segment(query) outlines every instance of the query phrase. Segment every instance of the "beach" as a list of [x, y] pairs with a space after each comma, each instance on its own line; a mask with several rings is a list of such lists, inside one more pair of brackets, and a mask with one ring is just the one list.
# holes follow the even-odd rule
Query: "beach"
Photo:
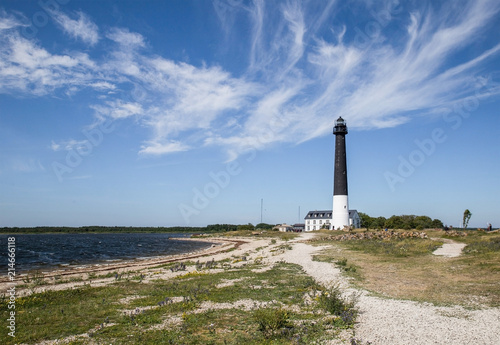
[[[500, 308], [467, 309], [461, 306], [435, 306], [431, 304], [405, 300], [380, 297], [362, 289], [354, 287], [338, 267], [331, 263], [313, 260], [313, 255], [321, 251], [325, 247], [315, 246], [308, 242], [317, 235], [313, 233], [303, 233], [292, 240], [286, 241], [258, 236], [233, 238], [211, 237], [204, 239], [196, 238], [196, 241], [205, 240], [216, 244], [206, 250], [181, 255], [88, 266], [68, 271], [53, 271], [43, 275], [47, 283], [33, 288], [19, 289], [19, 296], [53, 290], [74, 289], [83, 286], [97, 287], [112, 284], [117, 281], [117, 276], [99, 277], [107, 273], [112, 272], [119, 276], [132, 272], [140, 275], [143, 283], [162, 280], [166, 281], [198, 272], [195, 265], [189, 265], [182, 270], [160, 269], [162, 265], [192, 261], [202, 264], [213, 262], [231, 262], [232, 268], [242, 267], [256, 262], [260, 264], [259, 272], [271, 269], [279, 264], [286, 263], [299, 265], [304, 272], [322, 286], [339, 286], [346, 295], [356, 295], [359, 316], [354, 327], [345, 330], [328, 340], [324, 340], [321, 344], [352, 344], [353, 339], [358, 344], [386, 345], [471, 344], [500, 344]], [[249, 298], [231, 302], [202, 302], [194, 313], [234, 307], [249, 311], [266, 304]], [[87, 332], [54, 340], [44, 340], [39, 344], [62, 344], [82, 338], [92, 343]], [[156, 326], [165, 329], [178, 326], [183, 320], [174, 318]], [[202, 273], [207, 274], [221, 273], [222, 269], [218, 268]], [[56, 283], [56, 277], [63, 278], [69, 281], [62, 284]], [[1, 280], [0, 286], [4, 292], [8, 282]], [[236, 284], [229, 279], [226, 284]]]

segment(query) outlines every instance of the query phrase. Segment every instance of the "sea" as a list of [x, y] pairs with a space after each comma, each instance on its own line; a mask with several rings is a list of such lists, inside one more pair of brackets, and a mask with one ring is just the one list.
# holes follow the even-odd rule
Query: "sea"
[[192, 234], [180, 233], [102, 233], [92, 234], [68, 233], [66, 234], [32, 234], [0, 235], [0, 262], [1, 270], [6, 272], [9, 260], [8, 253], [9, 237], [15, 237], [15, 268], [17, 273], [39, 270], [44, 271], [63, 268], [70, 268], [91, 264], [117, 262], [125, 260], [140, 259], [169, 255], [182, 254], [204, 249], [210, 247], [212, 243], [197, 241], [187, 241], [180, 239], [190, 237]]

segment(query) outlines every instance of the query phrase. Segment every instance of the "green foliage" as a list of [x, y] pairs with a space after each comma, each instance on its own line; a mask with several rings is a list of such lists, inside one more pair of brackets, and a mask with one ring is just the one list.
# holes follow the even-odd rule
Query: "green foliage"
[[354, 298], [348, 298], [342, 295], [343, 294], [338, 286], [334, 286], [330, 288], [322, 291], [317, 299], [319, 307], [323, 309], [333, 315], [337, 316], [336, 323], [340, 326], [344, 326], [348, 327], [353, 325], [356, 319], [358, 312], [356, 306], [356, 302]]
[[464, 253], [469, 254], [483, 254], [496, 252], [500, 252], [500, 237], [495, 237], [493, 238], [486, 239], [475, 241], [467, 245], [464, 249]]
[[469, 211], [471, 210], [466, 209], [464, 212], [463, 217], [463, 228], [466, 229], [468, 225], [470, 219], [472, 215], [473, 214]]
[[361, 219], [361, 227], [369, 229], [380, 229], [384, 228], [397, 229], [404, 229], [408, 230], [412, 229], [416, 229], [420, 230], [428, 228], [443, 228], [443, 223], [438, 219], [433, 220], [427, 216], [403, 215], [398, 216], [394, 215], [387, 219], [384, 217], [379, 217], [375, 218], [368, 215], [364, 213], [360, 212], [359, 214]]
[[[35, 227], [6, 227], [0, 228], [0, 233], [16, 234], [17, 233], [180, 233], [185, 232], [189, 233], [212, 232], [225, 232], [237, 230], [238, 226], [230, 224], [212, 224], [205, 227], [184, 227], [180, 226], [172, 227], [135, 227], [113, 226], [95, 226], [73, 227], [51, 227], [47, 226]], [[242, 225], [245, 227], [248, 225]]]
[[258, 325], [258, 330], [263, 333], [266, 338], [272, 337], [284, 329], [292, 328], [289, 322], [290, 317], [289, 312], [280, 308], [260, 308], [255, 310], [253, 314], [253, 318]]
[[[323, 323], [322, 316], [315, 313], [316, 305], [304, 305], [303, 295], [322, 288], [297, 265], [280, 262], [267, 271], [255, 272], [261, 265], [251, 264], [238, 268], [232, 268], [208, 274], [191, 274], [168, 280], [158, 279], [143, 283], [135, 279], [137, 272], [126, 278], [112, 281], [109, 286], [99, 287], [84, 286], [60, 291], [49, 291], [16, 298], [16, 311], [20, 327], [16, 331], [16, 339], [6, 339], [5, 344], [23, 343], [30, 344], [77, 335], [87, 334], [90, 339], [83, 339], [79, 336], [70, 342], [76, 344], [225, 344], [305, 344], [320, 343], [327, 336], [331, 337], [332, 327], [345, 327], [341, 318], [334, 322]], [[274, 307], [262, 308], [254, 313], [243, 310], [237, 305], [228, 308], [202, 311], [198, 309], [201, 303], [208, 301], [215, 303], [235, 303], [244, 299], [255, 300], [254, 311], [262, 303], [276, 303]], [[4, 297], [0, 302], [0, 318], [8, 319], [7, 301]], [[180, 321], [161, 329], [155, 329], [156, 325], [176, 319]], [[304, 321], [300, 324], [291, 323], [296, 318]], [[234, 283], [224, 286], [218, 285], [229, 281]], [[290, 314], [292, 308], [299, 311]], [[165, 267], [154, 270], [169, 270]]]
[[264, 223], [260, 223], [256, 225], [255, 228], [256, 229], [271, 230], [274, 226], [271, 224]]
[[237, 229], [237, 225], [227, 224], [215, 224], [211, 225], [207, 225], [205, 232], [219, 232], [236, 231]]
[[384, 227], [385, 226], [386, 218], [384, 217], [380, 217], [374, 218], [376, 217], [371, 217], [367, 214], [360, 212], [358, 213], [361, 219], [361, 227], [363, 227], [369, 229], [380, 229]]
[[239, 225], [237, 226], [237, 230], [253, 230], [256, 228], [250, 223], [249, 223], [245, 225]]
[[351, 265], [349, 266], [347, 263], [347, 258], [343, 258], [339, 260], [334, 263], [342, 270], [346, 272], [356, 272], [357, 268]]
[[95, 226], [73, 227], [53, 227], [43, 226], [41, 227], [25, 227], [21, 228], [15, 227], [11, 228], [5, 227], [0, 229], [0, 233], [167, 233], [190, 232], [206, 232], [206, 227], [139, 227], [109, 226]]
[[393, 238], [389, 240], [353, 240], [341, 242], [344, 244], [350, 249], [367, 253], [390, 256], [391, 257], [405, 257], [423, 255], [431, 253], [442, 245], [442, 242], [430, 240], [431, 239], [407, 238], [402, 239], [398, 238]]

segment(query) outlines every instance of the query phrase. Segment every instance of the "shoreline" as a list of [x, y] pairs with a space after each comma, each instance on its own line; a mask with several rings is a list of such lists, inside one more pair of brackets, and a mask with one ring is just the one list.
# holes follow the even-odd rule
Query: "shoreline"
[[[248, 241], [237, 239], [209, 238], [175, 238], [176, 240], [212, 243], [210, 247], [186, 253], [129, 259], [118, 259], [118, 261], [83, 264], [78, 266], [54, 267], [50, 269], [43, 270], [37, 269], [26, 271], [16, 275], [15, 283], [22, 284], [24, 278], [36, 272], [41, 273], [44, 279], [52, 279], [64, 277], [69, 279], [86, 274], [100, 273], [104, 274], [116, 271], [120, 274], [132, 271], [150, 268], [160, 265], [199, 258], [206, 256], [220, 254], [237, 248]], [[6, 291], [8, 287], [12, 287], [12, 283], [7, 275], [0, 277], [0, 291]], [[49, 287], [55, 285], [51, 283], [50, 285], [41, 285], [39, 288]]]
[[[380, 297], [367, 290], [354, 286], [348, 277], [344, 275], [342, 269], [333, 263], [314, 260], [315, 255], [336, 244], [320, 246], [312, 245], [311, 241], [316, 237], [317, 233], [303, 233], [292, 241], [261, 237], [250, 237], [187, 239], [219, 243], [205, 250], [179, 255], [166, 256], [151, 260], [131, 261], [99, 267], [89, 267], [76, 271], [67, 272], [65, 277], [78, 276], [84, 279], [79, 281], [65, 280], [62, 284], [43, 276], [48, 284], [33, 287], [27, 286], [19, 287], [19, 297], [48, 291], [78, 289], [84, 287], [100, 287], [113, 284], [122, 278], [111, 276], [88, 276], [94, 272], [111, 272], [116, 271], [120, 274], [133, 271], [133, 275], [125, 275], [123, 279], [127, 281], [135, 279], [147, 284], [179, 278], [190, 280], [199, 276], [196, 266], [192, 264], [181, 270], [174, 270], [170, 267], [156, 267], [163, 264], [198, 259], [201, 264], [213, 261], [218, 262], [228, 260], [224, 265], [229, 265], [231, 270], [258, 263], [259, 267], [251, 270], [259, 274], [265, 272], [282, 263], [296, 264], [317, 283], [325, 287], [339, 287], [346, 296], [356, 296], [359, 318], [352, 328], [346, 329], [321, 344], [344, 345], [352, 344], [353, 338], [357, 344], [390, 345], [424, 345], [437, 343], [445, 345], [466, 344], [497, 344], [500, 339], [500, 307], [490, 307], [478, 309], [470, 309], [457, 305], [442, 306], [405, 299]], [[218, 302], [202, 303], [193, 310], [184, 312], [186, 316], [213, 310], [239, 308], [245, 304], [251, 311], [260, 306], [268, 306], [260, 298], [250, 298], [230, 303]], [[172, 318], [143, 331], [147, 332], [178, 327], [183, 321], [181, 312], [171, 314]], [[76, 339], [89, 339], [89, 332], [39, 341], [39, 345], [51, 345], [68, 343]], [[220, 281], [213, 289], [220, 289], [237, 284], [246, 284], [242, 280], [229, 277]], [[128, 315], [136, 315], [138, 310], [154, 310], [164, 307], [154, 304], [138, 308], [121, 310]], [[227, 267], [216, 267], [200, 274], [203, 275], [226, 272]], [[271, 289], [262, 284], [251, 286], [252, 291]], [[170, 298], [176, 303], [182, 301], [180, 294]], [[112, 323], [96, 329], [116, 326]], [[128, 298], [136, 298], [132, 292]], [[305, 302], [311, 303], [304, 294]]]

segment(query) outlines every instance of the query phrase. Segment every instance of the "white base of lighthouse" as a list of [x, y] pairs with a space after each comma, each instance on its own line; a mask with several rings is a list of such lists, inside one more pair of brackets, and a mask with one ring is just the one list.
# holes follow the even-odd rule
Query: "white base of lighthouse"
[[348, 196], [346, 195], [333, 195], [333, 204], [332, 225], [332, 229], [335, 230], [340, 228], [342, 230], [345, 226], [349, 226], [349, 217]]

